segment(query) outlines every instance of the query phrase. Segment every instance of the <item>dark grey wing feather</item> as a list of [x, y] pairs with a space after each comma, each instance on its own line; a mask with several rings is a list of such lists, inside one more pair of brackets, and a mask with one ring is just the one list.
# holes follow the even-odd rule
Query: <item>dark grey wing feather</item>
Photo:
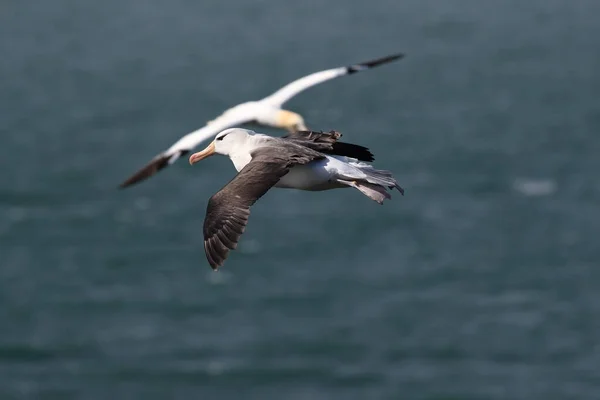
[[377, 59], [364, 62], [352, 65], [347, 67], [347, 74], [351, 74], [367, 69], [371, 68], [403, 58], [405, 54], [400, 53], [391, 55]]
[[297, 131], [291, 132], [282, 137], [291, 140], [296, 140], [309, 141], [314, 143], [325, 144], [332, 144], [336, 142], [342, 135], [341, 133], [333, 130], [329, 132], [306, 130]]
[[374, 161], [374, 157], [368, 148], [358, 145], [337, 141], [343, 135], [339, 132], [332, 130], [329, 132], [319, 132], [307, 130], [308, 131], [298, 131], [290, 133], [281, 138], [294, 142], [326, 154], [350, 157], [363, 161], [369, 162]]
[[143, 167], [137, 171], [119, 185], [119, 188], [125, 188], [134, 185], [156, 174], [161, 170], [175, 162], [178, 159], [189, 152], [189, 150], [181, 150], [171, 154], [167, 154], [163, 153], [159, 154], [151, 160]]
[[205, 253], [211, 267], [215, 270], [223, 265], [230, 250], [234, 250], [247, 224], [251, 206], [260, 198], [287, 173], [294, 164], [305, 164], [316, 159], [323, 158], [320, 154], [309, 149], [290, 147], [286, 148], [276, 147], [268, 147], [260, 148], [252, 154], [253, 158], [229, 183], [209, 199], [203, 229]]

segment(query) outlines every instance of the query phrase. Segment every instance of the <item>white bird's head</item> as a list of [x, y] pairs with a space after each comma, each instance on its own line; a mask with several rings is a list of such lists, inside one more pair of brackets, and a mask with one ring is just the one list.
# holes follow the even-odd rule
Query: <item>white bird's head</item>
[[240, 150], [241, 147], [245, 145], [247, 140], [255, 133], [250, 130], [239, 128], [230, 128], [220, 132], [210, 144], [202, 151], [194, 153], [189, 157], [189, 161], [192, 165], [202, 160], [215, 154], [219, 154], [229, 156], [233, 153]]
[[276, 117], [276, 121], [275, 126], [286, 130], [292, 133], [301, 130], [307, 130], [303, 117], [299, 114], [290, 111], [284, 110], [279, 110]]

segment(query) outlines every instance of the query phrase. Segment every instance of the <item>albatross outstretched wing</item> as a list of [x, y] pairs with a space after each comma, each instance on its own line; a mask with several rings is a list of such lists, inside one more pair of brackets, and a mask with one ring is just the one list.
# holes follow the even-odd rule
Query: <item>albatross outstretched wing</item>
[[322, 154], [307, 148], [299, 146], [273, 146], [259, 148], [252, 153], [252, 160], [225, 186], [209, 199], [203, 228], [205, 253], [211, 267], [216, 270], [224, 264], [230, 250], [235, 249], [239, 240], [245, 229], [250, 213], [250, 207], [260, 198], [288, 172], [292, 166], [309, 163], [314, 160], [324, 158]]

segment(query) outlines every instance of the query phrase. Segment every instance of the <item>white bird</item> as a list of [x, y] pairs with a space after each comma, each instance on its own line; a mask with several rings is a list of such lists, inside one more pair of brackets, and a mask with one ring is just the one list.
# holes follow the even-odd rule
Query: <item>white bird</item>
[[249, 101], [230, 108], [203, 127], [184, 136], [169, 148], [155, 156], [151, 161], [119, 185], [122, 189], [153, 176], [159, 171], [172, 164], [182, 156], [188, 153], [201, 143], [225, 129], [247, 123], [251, 123], [285, 129], [290, 132], [307, 129], [303, 117], [296, 113], [281, 108], [283, 104], [299, 93], [315, 85], [340, 76], [349, 75], [400, 59], [404, 54], [396, 54], [366, 62], [320, 71], [303, 77], [288, 84], [269, 96], [257, 101]]
[[393, 177], [390, 171], [376, 169], [363, 161], [373, 161], [373, 154], [366, 147], [337, 141], [342, 135], [338, 132], [332, 131], [328, 133], [308, 131], [297, 131], [284, 138], [277, 138], [239, 128], [231, 128], [220, 132], [212, 142], [202, 151], [192, 154], [189, 159], [191, 165], [215, 154], [228, 155], [239, 173], [225, 186], [209, 199], [203, 228], [205, 253], [211, 267], [216, 270], [224, 264], [230, 250], [236, 249], [239, 239], [245, 229], [250, 213], [250, 207], [272, 187], [297, 189], [308, 191], [320, 191], [341, 188], [354, 187], [379, 204], [392, 197], [386, 189], [397, 189], [403, 196], [404, 190]]

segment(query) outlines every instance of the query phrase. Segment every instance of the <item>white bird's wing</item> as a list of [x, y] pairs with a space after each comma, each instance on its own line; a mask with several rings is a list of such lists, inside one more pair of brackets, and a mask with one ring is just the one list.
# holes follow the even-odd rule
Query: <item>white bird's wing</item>
[[290, 99], [299, 93], [315, 85], [340, 76], [348, 75], [365, 70], [387, 63], [400, 59], [405, 55], [400, 53], [365, 62], [342, 67], [334, 68], [313, 73], [296, 80], [283, 87], [269, 96], [262, 99], [260, 102], [275, 107], [280, 107]]
[[236, 110], [236, 112], [232, 112], [222, 115], [203, 127], [184, 136], [180, 139], [167, 150], [158, 154], [143, 167], [136, 172], [119, 185], [120, 188], [124, 188], [140, 182], [154, 175], [166, 167], [172, 164], [182, 156], [188, 153], [201, 143], [210, 138], [215, 136], [223, 130], [245, 123], [251, 122], [256, 117], [248, 110]]
[[[188, 134], [180, 139], [167, 150], [157, 155], [147, 164], [118, 186], [124, 188], [144, 180], [154, 175], [159, 171], [172, 164], [182, 156], [188, 153], [195, 147], [207, 139], [214, 136], [225, 129], [256, 120], [256, 108], [235, 108], [229, 110], [202, 128]], [[325, 70], [311, 74], [290, 83], [274, 93], [258, 102], [262, 105], [278, 108], [292, 97], [310, 87], [334, 78], [355, 73], [403, 58], [404, 54], [394, 54], [371, 61]]]

